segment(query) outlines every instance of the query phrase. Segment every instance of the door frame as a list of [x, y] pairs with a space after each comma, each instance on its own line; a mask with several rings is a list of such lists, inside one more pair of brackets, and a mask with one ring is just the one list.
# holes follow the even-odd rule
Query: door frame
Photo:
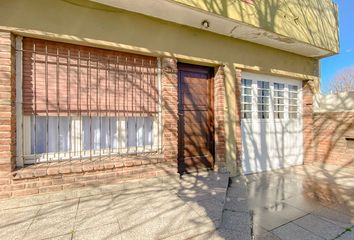
[[209, 101], [208, 112], [209, 122], [208, 124], [210, 133], [209, 140], [210, 141], [209, 150], [212, 156], [212, 165], [211, 169], [213, 169], [215, 164], [215, 143], [214, 112], [214, 68], [212, 67], [190, 64], [178, 62], [177, 64], [178, 74], [177, 93], [178, 91], [178, 160], [177, 158], [178, 164], [178, 173], [183, 174], [188, 172], [184, 160], [184, 124], [182, 111], [183, 107], [183, 101], [181, 91], [181, 72], [186, 71], [200, 73], [207, 73], [209, 76]]

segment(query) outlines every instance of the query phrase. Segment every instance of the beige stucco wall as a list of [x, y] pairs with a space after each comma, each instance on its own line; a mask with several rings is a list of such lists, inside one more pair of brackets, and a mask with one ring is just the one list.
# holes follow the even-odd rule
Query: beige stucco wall
[[248, 24], [277, 33], [283, 36], [292, 38], [325, 49], [329, 50], [334, 53], [339, 53], [338, 22], [338, 10], [336, 5], [330, 0], [254, 0], [254, 4], [245, 3], [245, 1], [239, 0], [229, 1], [231, 0], [215, 0], [211, 1], [205, 0], [174, 0], [174, 1], [215, 14]]
[[318, 80], [318, 60], [305, 57], [259, 45], [212, 33], [151, 18], [145, 16], [111, 8], [78, 0], [30, 0], [1, 0], [0, 5], [0, 30], [12, 31], [17, 34], [98, 47], [128, 51], [157, 56], [168, 56], [177, 58], [182, 61], [215, 66], [224, 63], [226, 76], [225, 80], [226, 90], [225, 123], [227, 160], [232, 165], [235, 161], [236, 152], [235, 143], [235, 112], [236, 107], [235, 86], [235, 67], [271, 74], [278, 74], [293, 78]]
[[330, 112], [354, 112], [354, 92], [343, 92], [341, 93], [323, 95], [325, 94], [319, 94], [314, 97], [314, 111], [317, 112], [321, 113]]

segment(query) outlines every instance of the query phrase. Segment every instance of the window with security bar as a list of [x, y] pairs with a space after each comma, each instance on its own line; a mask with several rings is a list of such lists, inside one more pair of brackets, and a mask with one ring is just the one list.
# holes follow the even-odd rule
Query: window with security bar
[[23, 91], [22, 142], [22, 157], [25, 164], [52, 161], [88, 158], [107, 157], [134, 154], [145, 154], [158, 152], [161, 144], [160, 133], [160, 93], [157, 62], [156, 58], [112, 51], [79, 46], [29, 38], [24, 38], [22, 54], [23, 58], [23, 78], [22, 87]]

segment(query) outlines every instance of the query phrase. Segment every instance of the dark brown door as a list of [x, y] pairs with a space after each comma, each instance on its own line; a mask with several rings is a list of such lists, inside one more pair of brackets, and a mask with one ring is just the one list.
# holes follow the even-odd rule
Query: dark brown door
[[178, 67], [179, 79], [178, 83], [179, 97], [179, 151], [178, 155], [179, 171], [181, 173], [213, 168], [214, 159], [213, 156], [213, 99], [213, 74], [213, 69], [207, 67], [185, 64], [179, 64]]

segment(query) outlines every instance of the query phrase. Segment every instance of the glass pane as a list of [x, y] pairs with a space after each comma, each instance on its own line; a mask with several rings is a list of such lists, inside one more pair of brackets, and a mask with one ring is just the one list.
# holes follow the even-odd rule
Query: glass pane
[[289, 98], [297, 99], [297, 93], [289, 92]]
[[284, 86], [286, 86], [284, 84], [276, 83], [274, 83], [274, 89], [277, 90], [284, 90]]
[[116, 148], [118, 143], [117, 132], [117, 119], [108, 117], [82, 117], [82, 128], [83, 150], [94, 150], [112, 148]]
[[84, 150], [95, 150], [100, 148], [100, 142], [99, 144], [100, 134], [100, 124], [99, 117], [83, 117], [82, 120], [83, 147]]
[[282, 98], [276, 98], [275, 100], [274, 98], [275, 104], [284, 104], [284, 99]]
[[243, 102], [250, 103], [252, 102], [252, 97], [250, 96], [243, 96]]
[[70, 147], [70, 131], [69, 133], [70, 125], [70, 118], [66, 117], [60, 117], [59, 120], [59, 138], [58, 136], [59, 142], [59, 149], [58, 149], [55, 151], [61, 152], [65, 152], [69, 151]]
[[149, 145], [152, 145], [153, 141], [153, 119], [150, 117], [129, 117], [127, 120], [127, 145], [130, 147]]
[[269, 90], [258, 90], [258, 95], [261, 96], [269, 96]]
[[252, 80], [246, 79], [242, 79], [241, 81], [243, 86], [251, 87], [252, 85]]
[[282, 112], [275, 112], [275, 118], [278, 119], [283, 119], [284, 117], [284, 113]]
[[282, 91], [275, 91], [274, 94], [275, 97], [284, 97], [284, 92]]
[[296, 112], [297, 110], [297, 106], [289, 106], [289, 111], [292, 112]]
[[267, 112], [258, 112], [258, 118], [261, 119], [268, 119], [269, 117], [269, 113]]
[[269, 82], [263, 81], [258, 81], [257, 84], [258, 88], [270, 89], [269, 88]]
[[250, 104], [243, 104], [242, 106], [242, 110], [252, 110], [252, 105]]
[[269, 103], [269, 98], [262, 97], [258, 97], [258, 103], [270, 104]]
[[31, 153], [34, 154], [38, 154], [45, 153], [46, 151], [46, 118], [44, 117], [40, 117], [36, 116], [38, 117], [32, 117], [31, 120]]
[[291, 85], [287, 86], [289, 87], [289, 91], [297, 91], [298, 90], [298, 86]]
[[289, 118], [293, 119], [297, 118], [297, 113], [289, 113]]
[[242, 114], [242, 118], [244, 118], [248, 119], [252, 118], [252, 113], [250, 112], [243, 112]]
[[247, 95], [251, 95], [252, 93], [252, 89], [250, 88], [243, 88], [242, 90], [242, 94]]
[[289, 99], [289, 104], [292, 105], [297, 105], [297, 99]]
[[284, 111], [284, 106], [282, 105], [275, 105], [274, 107], [274, 111]]
[[31, 153], [34, 154], [48, 153], [57, 152], [68, 152], [70, 144], [69, 123], [69, 117], [42, 117], [38, 116], [36, 117], [31, 117]]
[[269, 105], [258, 105], [258, 111], [269, 111]]

